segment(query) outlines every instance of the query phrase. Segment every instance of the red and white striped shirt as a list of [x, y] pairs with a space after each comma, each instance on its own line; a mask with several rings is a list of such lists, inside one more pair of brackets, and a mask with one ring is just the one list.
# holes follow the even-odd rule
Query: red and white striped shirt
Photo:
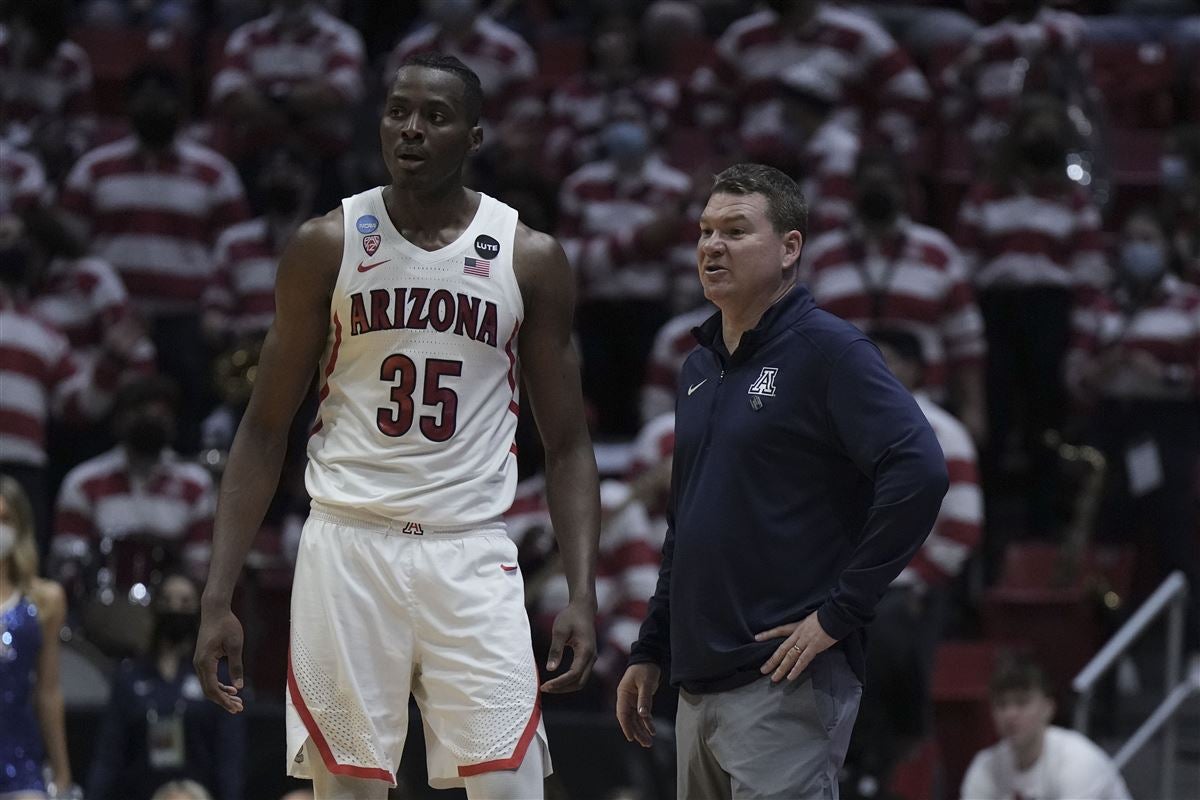
[[205, 306], [226, 318], [229, 331], [239, 336], [264, 334], [272, 323], [275, 311], [274, 287], [279, 255], [266, 217], [260, 217], [228, 228], [218, 240], [216, 248], [216, 277], [205, 296]]
[[978, 149], [996, 143], [1007, 132], [1008, 123], [1021, 96], [1037, 89], [1048, 76], [1040, 74], [1039, 61], [1057, 72], [1060, 65], [1067, 64], [1083, 78], [1088, 72], [1088, 60], [1083, 46], [1087, 27], [1080, 16], [1043, 7], [1029, 23], [1006, 19], [976, 31], [965, 50], [943, 72], [939, 80], [947, 92], [945, 110], [949, 119], [967, 123], [968, 137]]
[[668, 76], [641, 75], [628, 85], [607, 85], [600, 76], [581, 76], [567, 81], [552, 92], [549, 104], [551, 130], [546, 137], [546, 149], [549, 159], [565, 172], [570, 172], [584, 164], [605, 157], [600, 140], [600, 132], [613, 118], [613, 109], [632, 102], [646, 111], [646, 120], [651, 130], [660, 137], [664, 135], [675, 119], [681, 104], [682, 87], [675, 78]]
[[[60, 258], [51, 262], [31, 301], [33, 311], [66, 335], [77, 356], [84, 359], [100, 357], [106, 329], [129, 318], [133, 311], [125, 287], [111, 265], [97, 258], [68, 259]], [[144, 374], [153, 372], [155, 365], [155, 348], [149, 337], [142, 337], [128, 355], [131, 369]]]
[[[650, 156], [637, 175], [623, 175], [613, 161], [607, 160], [587, 164], [566, 178], [560, 193], [559, 233], [568, 256], [579, 276], [582, 294], [588, 299], [666, 299], [673, 272], [684, 265], [667, 263], [663, 253], [642, 252], [636, 240], [637, 229], [653, 220], [666, 209], [681, 208], [691, 191], [691, 180], [687, 175], [669, 166], [656, 156]], [[694, 228], [687, 224], [681, 210], [679, 244], [689, 244], [689, 252], [694, 253]]]
[[171, 451], [164, 451], [159, 461], [144, 475], [131, 471], [126, 451], [118, 446], [75, 467], [65, 476], [57, 501], [51, 550], [60, 558], [75, 559], [98, 553], [103, 539], [118, 540], [136, 536], [156, 538], [180, 547], [185, 558], [192, 563], [206, 564], [210, 553], [216, 495], [210, 474], [200, 465], [182, 460]]
[[0, 407], [0, 462], [40, 467], [46, 464], [46, 426], [51, 415], [69, 421], [96, 421], [108, 410], [123, 365], [107, 357], [83, 364], [76, 358], [66, 337], [32, 312], [27, 304], [18, 302], [4, 289], [0, 289]]
[[457, 57], [478, 75], [485, 98], [485, 118], [498, 118], [503, 103], [524, 91], [537, 74], [537, 60], [534, 50], [520, 35], [484, 14], [478, 14], [471, 29], [463, 38], [453, 38], [445, 35], [439, 26], [431, 24], [422, 27], [401, 39], [388, 57], [383, 78], [384, 87], [390, 87], [400, 64], [408, 57], [419, 53], [438, 52]]
[[198, 299], [213, 279], [213, 246], [222, 230], [248, 217], [242, 185], [234, 167], [215, 151], [180, 137], [162, 156], [142, 150], [136, 137], [131, 136], [93, 150], [80, 159], [67, 178], [61, 204], [90, 235], [93, 252], [116, 267], [138, 310], [148, 316], [195, 312]]
[[800, 185], [809, 209], [809, 232], [811, 236], [848, 225], [855, 216], [855, 194], [854, 175], [862, 145], [860, 135], [836, 119], [830, 119], [814, 132], [804, 147], [805, 177]]
[[929, 587], [944, 584], [960, 573], [968, 557], [978, 546], [982, 537], [983, 511], [983, 496], [979, 481], [975, 448], [970, 434], [958, 420], [918, 391], [915, 399], [928, 420], [944, 453], [949, 477], [949, 487], [931, 531], [919, 551], [896, 579], [893, 585], [911, 585], [921, 583]]
[[715, 312], [715, 308], [707, 304], [676, 316], [666, 322], [656, 334], [645, 370], [645, 376], [641, 394], [640, 407], [643, 423], [647, 424], [660, 415], [674, 411], [678, 379], [684, 362], [689, 354], [697, 347], [697, 341], [692, 333], [693, 328], [698, 327]]
[[924, 387], [937, 399], [944, 396], [949, 373], [982, 363], [986, 350], [983, 320], [973, 296], [960, 253], [949, 238], [936, 229], [901, 218], [892, 234], [881, 243], [867, 242], [859, 225], [828, 232], [812, 240], [803, 252], [802, 273], [819, 306], [866, 331], [879, 324], [910, 331], [920, 341], [926, 365]]
[[1183, 281], [1173, 274], [1167, 274], [1147, 302], [1135, 307], [1123, 286], [1098, 295], [1090, 303], [1076, 307], [1073, 316], [1073, 338], [1067, 359], [1066, 374], [1068, 384], [1077, 387], [1089, 363], [1107, 349], [1117, 346], [1127, 351], [1143, 351], [1166, 367], [1168, 380], [1161, 382], [1148, 381], [1141, 372], [1131, 367], [1118, 368], [1109, 375], [1100, 390], [1105, 397], [1156, 400], [1194, 400], [1200, 392], [1200, 382], [1196, 379], [1200, 366], [1200, 288]]
[[977, 289], [1058, 286], [1093, 291], [1107, 286], [1110, 274], [1103, 246], [1100, 214], [1085, 189], [1074, 184], [1005, 187], [983, 181], [971, 189], [959, 212], [957, 240], [966, 261], [969, 275]]
[[728, 113], [740, 103], [742, 108], [739, 135], [744, 144], [775, 134], [783, 119], [777, 94], [779, 74], [786, 68], [800, 62], [811, 63], [829, 74], [840, 85], [844, 106], [857, 110], [865, 129], [880, 132], [896, 149], [906, 153], [915, 146], [919, 120], [931, 98], [930, 86], [907, 54], [876, 21], [860, 12], [821, 2], [810, 22], [798, 33], [781, 28], [778, 13], [765, 9], [737, 20], [717, 39], [714, 62], [697, 69], [690, 86], [701, 104], [698, 110], [701, 123], [732, 123]]
[[29, 153], [14, 147], [7, 141], [0, 139], [0, 214], [12, 212], [22, 213], [42, 204], [45, 200], [49, 190], [44, 169], [36, 157]]
[[64, 40], [46, 62], [36, 66], [16, 63], [11, 28], [0, 24], [0, 116], [10, 128], [5, 135], [23, 145], [33, 142], [44, 128], [67, 125], [67, 141], [77, 154], [86, 147], [95, 129], [95, 114], [93, 92], [93, 75], [89, 58], [85, 50], [72, 41]]
[[213, 102], [218, 103], [242, 88], [252, 86], [269, 96], [278, 88], [290, 88], [312, 81], [321, 81], [338, 91], [348, 104], [357, 102], [364, 95], [364, 75], [365, 48], [362, 37], [355, 28], [315, 5], [306, 9], [307, 18], [303, 25], [295, 28], [283, 25], [282, 11], [277, 10], [263, 17], [244, 24], [233, 31], [226, 43], [222, 68], [213, 79], [211, 91]]

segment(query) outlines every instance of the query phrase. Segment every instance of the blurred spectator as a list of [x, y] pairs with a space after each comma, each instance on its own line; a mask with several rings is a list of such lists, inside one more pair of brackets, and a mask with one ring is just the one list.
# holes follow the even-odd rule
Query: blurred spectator
[[922, 387], [925, 366], [921, 343], [915, 334], [901, 329], [876, 328], [871, 334], [893, 373], [913, 394], [935, 433], [946, 459], [951, 484], [930, 534], [910, 564], [895, 579], [877, 607], [875, 619], [868, 628], [867, 679], [848, 757], [851, 796], [872, 797], [871, 787], [890, 786], [893, 768], [930, 730], [932, 723], [931, 679], [936, 648], [942, 637], [951, 582], [961, 573], [972, 551], [980, 542], [983, 517], [982, 496], [977, 476], [975, 450], [969, 433], [961, 423], [930, 399]]
[[191, 779], [211, 789], [217, 800], [239, 800], [243, 795], [245, 751], [245, 716], [231, 715], [206, 700], [190, 662], [199, 621], [199, 589], [191, 579], [179, 574], [166, 577], [157, 594], [151, 647], [146, 657], [122, 662], [114, 679], [110, 701], [93, 756], [86, 796], [91, 800], [148, 800], [165, 780]]
[[805, 248], [802, 273], [819, 305], [868, 332], [879, 326], [903, 328], [919, 338], [925, 364], [923, 388], [936, 403], [949, 403], [977, 442], [986, 436], [983, 372], [985, 349], [983, 324], [959, 249], [939, 230], [914, 222], [908, 215], [909, 182], [899, 157], [880, 151], [869, 151], [860, 158], [854, 179], [854, 222], [811, 240]]
[[[66, 475], [57, 502], [52, 547], [60, 578], [72, 585], [73, 593], [107, 589], [124, 592], [137, 583], [152, 587], [167, 570], [185, 567], [196, 577], [203, 577], [208, 565], [216, 494], [210, 475], [199, 465], [181, 460], [170, 448], [176, 425], [177, 388], [166, 378], [154, 377], [134, 382], [119, 393], [113, 428], [119, 444], [108, 452], [80, 464]], [[95, 573], [96, 586], [80, 587], [80, 576]]]
[[89, 26], [118, 28], [131, 27], [164, 28], [186, 32], [194, 26], [197, 8], [201, 4], [196, 0], [83, 0], [79, 4], [82, 8], [81, 15]]
[[[65, 596], [59, 584], [38, 577], [38, 556], [32, 508], [20, 484], [7, 475], [0, 474], [0, 659], [0, 751], [0, 797], [43, 797], [46, 790], [53, 796], [68, 796], [72, 781], [66, 742], [63, 699], [60, 683], [59, 634], [66, 612]], [[47, 787], [43, 781], [43, 760], [48, 762], [53, 783]]]
[[584, 392], [599, 410], [598, 432], [608, 435], [633, 435], [639, 422], [637, 393], [628, 389], [642, 384], [647, 353], [656, 331], [667, 318], [673, 273], [683, 266], [670, 263], [673, 247], [694, 241], [683, 211], [692, 188], [690, 178], [665, 164], [653, 150], [651, 131], [639, 106], [624, 106], [605, 128], [602, 137], [607, 158], [582, 167], [566, 179], [561, 190], [559, 235], [578, 276], [580, 295], [577, 322], [584, 367]]
[[56, 175], [87, 148], [95, 132], [92, 68], [86, 51], [68, 39], [68, 0], [12, 0], [4, 4], [0, 36], [0, 136], [13, 144], [37, 150]]
[[215, 249], [215, 276], [204, 296], [205, 315], [204, 324], [205, 332], [211, 340], [226, 344], [237, 338], [262, 338], [274, 319], [274, 292], [276, 267], [284, 246], [303, 221], [312, 216], [316, 185], [311, 161], [295, 149], [283, 149], [275, 152], [265, 163], [258, 177], [258, 192], [262, 198], [264, 215], [228, 228], [218, 237]]
[[328, 153], [342, 152], [351, 140], [351, 109], [364, 97], [364, 45], [360, 32], [322, 8], [315, 0], [274, 0], [270, 14], [236, 28], [227, 40], [222, 67], [212, 81], [211, 98], [216, 110], [234, 127], [235, 151], [257, 153], [282, 143], [302, 145]]
[[546, 134], [547, 119], [545, 102], [535, 96], [527, 95], [515, 100], [504, 109], [493, 134], [485, 137], [480, 153], [466, 165], [471, 173], [471, 185], [515, 208], [525, 224], [538, 231], [551, 232], [557, 228], [559, 174], [547, 156]]
[[51, 417], [76, 425], [95, 422], [106, 413], [126, 363], [123, 354], [133, 351], [133, 330], [127, 325], [117, 325], [107, 331], [104, 350], [100, 356], [87, 362], [76, 357], [66, 336], [35, 314], [29, 302], [34, 246], [21, 217], [11, 214], [0, 215], [0, 325], [4, 346], [0, 348], [0, 469], [15, 478], [29, 495], [40, 545], [43, 551], [49, 536], [48, 516], [50, 500], [46, 481], [47, 453], [47, 428]]
[[1178, 260], [1180, 275], [1188, 282], [1200, 285], [1200, 125], [1180, 126], [1167, 136], [1165, 149], [1160, 164], [1160, 173], [1168, 218], [1174, 234], [1172, 242], [1174, 258]]
[[179, 382], [184, 399], [179, 447], [190, 453], [198, 447], [198, 425], [209, 405], [208, 356], [201, 328], [199, 298], [213, 281], [213, 247], [222, 230], [248, 217], [241, 181], [232, 165], [216, 152], [176, 135], [182, 113], [179, 77], [163, 68], [147, 65], [130, 78], [128, 111], [136, 134], [90, 151], [72, 168], [61, 201], [81, 233], [91, 241], [93, 253], [113, 264], [121, 275], [136, 309], [149, 325], [158, 356], [159, 368]]
[[1046, 431], [1060, 429], [1066, 408], [1061, 369], [1069, 340], [1071, 307], [1075, 296], [1085, 299], [1106, 283], [1108, 270], [1100, 236], [1100, 215], [1083, 188], [1067, 179], [1065, 158], [1072, 129], [1060, 102], [1043, 96], [1026, 98], [1005, 141], [992, 178], [973, 185], [960, 211], [957, 237], [978, 295], [987, 334], [986, 397], [989, 427], [983, 461], [985, 485], [991, 485], [1003, 466], [1011, 433], [1020, 432], [1019, 452], [1027, 464], [1027, 529], [1043, 536], [1056, 529], [1057, 454], [1043, 443]]
[[400, 64], [407, 58], [418, 53], [436, 51], [459, 58], [479, 76], [485, 99], [483, 119], [491, 122], [499, 118], [505, 105], [527, 90], [537, 75], [537, 59], [534, 51], [520, 35], [497, 22], [479, 8], [479, 0], [422, 0], [421, 4], [427, 23], [402, 38], [396, 45], [387, 59], [383, 80], [384, 86], [390, 86]]
[[779, 94], [785, 124], [776, 151], [767, 158], [772, 164], [794, 176], [801, 184], [810, 212], [809, 232], [814, 235], [845, 225], [853, 218], [853, 173], [862, 146], [860, 134], [846, 124], [845, 118], [833, 114], [838, 98], [838, 91], [833, 75], [805, 61], [782, 70], [779, 79]]
[[604, 156], [601, 133], [612, 116], [613, 108], [633, 102], [643, 107], [647, 124], [654, 140], [661, 141], [677, 115], [681, 102], [681, 87], [674, 77], [654, 72], [634, 18], [613, 11], [595, 26], [589, 46], [589, 64], [586, 73], [568, 79], [554, 88], [550, 96], [551, 128], [546, 137], [545, 146], [551, 160], [565, 174]]
[[[697, 118], [703, 125], [736, 128], [741, 145], [753, 159], [758, 155], [757, 143], [775, 137], [783, 126], [775, 86], [781, 70], [797, 63], [809, 63], [828, 71], [837, 80], [840, 106], [855, 128], [878, 135], [900, 152], [909, 153], [917, 146], [918, 121], [932, 97], [928, 84], [906, 54], [879, 24], [861, 10], [843, 8], [822, 0], [769, 0], [766, 8], [735, 21], [717, 41], [715, 62], [696, 71], [690, 86], [698, 99]], [[736, 109], [741, 106], [740, 121]]]
[[1050, 724], [1055, 714], [1053, 692], [1042, 669], [1026, 658], [1011, 657], [1001, 661], [991, 679], [990, 686], [993, 719], [1000, 742], [978, 753], [973, 759], [964, 779], [960, 795], [971, 800], [1006, 800], [1017, 797], [1045, 800], [1130, 800], [1130, 795], [1119, 772], [1106, 753], [1080, 733]]
[[162, 785], [155, 791], [149, 800], [213, 800], [211, 794], [202, 786], [194, 781], [185, 779], [170, 781]]
[[1200, 652], [1200, 551], [1196, 546], [1196, 478], [1200, 455], [1200, 379], [1200, 288], [1187, 284], [1170, 271], [1169, 236], [1154, 212], [1144, 209], [1132, 213], [1121, 232], [1115, 286], [1075, 313], [1073, 342], [1067, 364], [1067, 380], [1073, 395], [1091, 411], [1093, 440], [1105, 454], [1108, 466], [1099, 514], [1098, 538], [1143, 544], [1155, 540], [1164, 570], [1182, 569], [1190, 582], [1187, 644], [1189, 651]]
[[50, 191], [45, 171], [39, 159], [31, 153], [14, 146], [9, 140], [0, 138], [0, 214], [12, 213], [23, 214], [43, 203]]
[[1008, 0], [1009, 13], [1001, 20], [977, 31], [964, 51], [945, 70], [939, 79], [947, 91], [944, 110], [950, 121], [964, 127], [980, 161], [1003, 138], [1023, 94], [1048, 93], [1073, 106], [1083, 106], [1091, 89], [1083, 19], [1072, 13], [1045, 7], [1045, 0]]
[[663, 325], [655, 335], [646, 367], [640, 400], [641, 420], [645, 424], [665, 413], [674, 412], [678, 376], [687, 357], [697, 346], [697, 341], [692, 331], [717, 311], [708, 303], [672, 318]]

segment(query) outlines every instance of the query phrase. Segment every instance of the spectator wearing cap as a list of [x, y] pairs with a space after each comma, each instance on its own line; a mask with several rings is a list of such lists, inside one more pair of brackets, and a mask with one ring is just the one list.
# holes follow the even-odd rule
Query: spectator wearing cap
[[211, 94], [215, 110], [235, 128], [236, 148], [254, 154], [281, 144], [303, 145], [329, 155], [344, 152], [351, 139], [350, 111], [364, 97], [364, 42], [358, 31], [311, 0], [273, 0], [271, 13], [235, 28], [226, 43], [222, 67], [213, 80]]
[[537, 75], [537, 60], [534, 50], [519, 34], [496, 21], [487, 13], [480, 11], [478, 0], [422, 0], [423, 17], [429, 21], [401, 39], [388, 57], [384, 74], [384, 85], [390, 85], [399, 66], [410, 56], [424, 52], [439, 52], [457, 57], [478, 75], [484, 94], [484, 119], [491, 121], [498, 118], [505, 104], [526, 92]]
[[971, 800], [1006, 800], [1016, 797], [1044, 800], [1130, 800], [1130, 794], [1119, 771], [1106, 753], [1081, 733], [1052, 725], [1056, 707], [1053, 692], [1043, 670], [1028, 657], [1010, 656], [1000, 662], [991, 678], [990, 689], [993, 720], [1000, 742], [978, 753], [971, 762], [963, 781], [960, 797]]
[[148, 325], [157, 350], [159, 369], [179, 382], [184, 399], [180, 446], [190, 452], [198, 446], [198, 425], [209, 403], [207, 353], [200, 323], [199, 299], [214, 279], [214, 245], [222, 231], [248, 217], [242, 185], [234, 167], [218, 153], [176, 134], [182, 113], [179, 79], [174, 73], [152, 66], [143, 68], [128, 81], [130, 119], [136, 133], [88, 152], [70, 171], [61, 202], [82, 235], [91, 243], [92, 253], [115, 266], [129, 292], [134, 307]]
[[908, 183], [905, 169], [896, 156], [880, 151], [868, 151], [859, 159], [854, 178], [854, 221], [813, 239], [805, 251], [803, 265], [807, 283], [820, 306], [868, 332], [879, 326], [899, 327], [919, 337], [925, 364], [925, 390], [937, 403], [949, 402], [977, 442], [986, 436], [983, 372], [985, 349], [983, 322], [971, 289], [962, 255], [950, 239], [937, 229], [914, 222], [907, 214]]
[[1196, 546], [1196, 472], [1200, 457], [1200, 383], [1196, 374], [1200, 361], [1200, 290], [1172, 273], [1168, 232], [1156, 214], [1148, 209], [1134, 211], [1123, 226], [1116, 261], [1118, 278], [1111, 288], [1074, 313], [1073, 338], [1065, 372], [1071, 393], [1090, 413], [1093, 440], [1107, 457], [1106, 483], [1098, 516], [1100, 539], [1145, 542], [1149, 537], [1156, 541], [1164, 568], [1182, 570], [1190, 582], [1186, 645], [1190, 651], [1200, 653], [1200, 551]]
[[1101, 215], [1084, 188], [1070, 181], [1065, 169], [1072, 128], [1062, 103], [1046, 95], [1025, 98], [989, 176], [972, 186], [959, 212], [957, 238], [984, 317], [987, 342], [986, 395], [989, 427], [983, 461], [985, 485], [993, 485], [1005, 464], [1010, 433], [1019, 433], [1019, 452], [1027, 464], [1024, 525], [1034, 535], [1049, 535], [1056, 527], [1058, 454], [1045, 445], [1045, 432], [1061, 428], [1066, 407], [1062, 368], [1070, 337], [1070, 311], [1077, 298], [1082, 302], [1106, 284], [1109, 272], [1100, 232]]
[[989, 153], [1002, 139], [1023, 94], [1044, 92], [1053, 94], [1065, 102], [1079, 104], [1090, 90], [1090, 66], [1085, 45], [1086, 26], [1082, 18], [1070, 12], [1045, 7], [1044, 0], [1011, 0], [1009, 13], [995, 24], [978, 29], [962, 52], [944, 71], [939, 80], [946, 91], [943, 111], [951, 122], [965, 127], [968, 139], [980, 161], [986, 161]]
[[86, 149], [95, 133], [95, 117], [92, 68], [87, 53], [68, 38], [68, 5], [66, 0], [18, 0], [6, 4], [0, 24], [0, 137], [12, 144], [39, 152], [49, 167], [56, 172], [70, 163]]
[[667, 165], [655, 151], [653, 134], [640, 105], [633, 104], [620, 108], [601, 134], [607, 158], [584, 166], [565, 179], [560, 194], [559, 236], [579, 278], [580, 295], [577, 323], [583, 357], [585, 394], [598, 407], [598, 432], [607, 435], [633, 435], [639, 423], [638, 395], [625, 387], [641, 385], [653, 336], [670, 314], [670, 302], [675, 276], [688, 271], [678, 254], [692, 252], [693, 230], [686, 224], [685, 209], [693, 187], [687, 175]]
[[931, 532], [912, 561], [898, 575], [876, 608], [876, 616], [867, 631], [867, 681], [848, 757], [852, 775], [851, 788], [862, 796], [870, 796], [869, 786], [888, 786], [896, 763], [931, 730], [932, 718], [930, 687], [935, 651], [942, 635], [952, 582], [962, 574], [968, 559], [981, 540], [983, 516], [982, 494], [978, 479], [975, 448], [965, 426], [930, 398], [923, 388], [924, 358], [920, 340], [911, 331], [895, 328], [875, 328], [871, 335], [896, 378], [911, 391], [929, 422], [944, 453], [950, 484]]
[[237, 339], [262, 340], [273, 320], [275, 308], [274, 295], [276, 267], [284, 246], [303, 221], [312, 216], [317, 183], [312, 162], [296, 149], [280, 149], [266, 159], [258, 176], [258, 192], [262, 199], [263, 214], [225, 229], [217, 239], [215, 249], [215, 275], [203, 298], [205, 313], [204, 328], [210, 340], [226, 345]]
[[930, 88], [907, 54], [879, 24], [861, 11], [846, 8], [821, 0], [770, 0], [765, 8], [733, 22], [717, 41], [715, 61], [698, 69], [689, 86], [698, 99], [698, 120], [709, 127], [735, 129], [742, 144], [782, 122], [778, 107], [777, 82], [780, 72], [792, 64], [807, 62], [828, 69], [838, 83], [843, 112], [858, 129], [878, 134], [899, 152], [910, 153], [917, 145], [918, 122], [931, 98]]

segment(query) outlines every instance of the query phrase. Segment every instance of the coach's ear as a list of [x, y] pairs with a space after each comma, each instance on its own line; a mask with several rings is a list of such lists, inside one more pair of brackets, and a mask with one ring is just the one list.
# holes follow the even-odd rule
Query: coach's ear
[[802, 234], [797, 230], [790, 230], [782, 237], [781, 246], [781, 256], [782, 268], [785, 272], [793, 268], [798, 264], [804, 240]]

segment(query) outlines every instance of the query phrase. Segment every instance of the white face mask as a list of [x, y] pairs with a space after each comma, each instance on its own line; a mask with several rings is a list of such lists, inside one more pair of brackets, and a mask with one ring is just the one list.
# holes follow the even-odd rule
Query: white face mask
[[0, 523], [0, 559], [7, 557], [15, 546], [17, 537], [17, 532], [14, 526], [7, 523]]

